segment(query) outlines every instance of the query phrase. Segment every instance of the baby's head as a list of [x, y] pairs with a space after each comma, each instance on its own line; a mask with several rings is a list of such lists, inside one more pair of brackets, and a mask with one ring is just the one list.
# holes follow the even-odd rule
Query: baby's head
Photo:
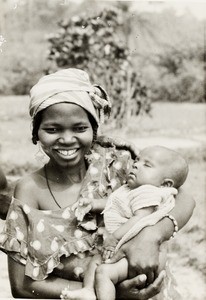
[[186, 179], [188, 172], [188, 165], [186, 161], [179, 153], [175, 151], [162, 146], [153, 146], [145, 148], [141, 151], [135, 160], [128, 176], [127, 182], [130, 188], [133, 189], [142, 185], [146, 184], [150, 184], [158, 187], [161, 186], [168, 186], [178, 188], [183, 184]]

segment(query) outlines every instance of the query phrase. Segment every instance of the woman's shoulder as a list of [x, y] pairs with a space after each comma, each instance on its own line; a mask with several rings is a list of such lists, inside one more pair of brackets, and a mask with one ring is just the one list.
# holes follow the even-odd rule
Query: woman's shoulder
[[17, 186], [22, 186], [23, 188], [26, 184], [26, 188], [31, 187], [37, 186], [42, 183], [43, 180], [45, 179], [43, 174], [43, 168], [41, 168], [34, 172], [26, 175], [22, 177], [22, 178], [18, 180]]
[[22, 177], [17, 183], [14, 192], [14, 197], [24, 202], [25, 202], [33, 207], [38, 208], [38, 203], [36, 195], [38, 195], [38, 193], [41, 189], [43, 184], [44, 184], [44, 179], [42, 169], [40, 169], [32, 173]]

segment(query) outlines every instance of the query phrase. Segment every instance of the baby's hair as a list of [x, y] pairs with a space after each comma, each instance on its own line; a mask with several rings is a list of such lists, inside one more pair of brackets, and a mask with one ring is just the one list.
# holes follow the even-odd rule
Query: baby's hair
[[162, 159], [164, 160], [164, 154], [167, 154], [166, 160], [165, 164], [166, 162], [168, 166], [168, 169], [166, 173], [166, 176], [174, 181], [174, 186], [175, 188], [179, 188], [185, 181], [187, 177], [189, 169], [188, 164], [184, 157], [178, 152], [174, 150], [161, 146], [154, 146], [154, 150], [155, 148], [161, 151], [163, 151]]
[[172, 165], [172, 170], [171, 170], [174, 182], [174, 187], [176, 188], [180, 188], [178, 187], [182, 186], [186, 179], [189, 171], [189, 168], [187, 163], [185, 159], [178, 153], [174, 151], [174, 155], [173, 158], [174, 158], [171, 163]]
[[[36, 145], [39, 139], [38, 134], [39, 129], [42, 119], [43, 112], [46, 110], [44, 109], [37, 113], [33, 119], [32, 124], [32, 143]], [[97, 136], [98, 126], [95, 120], [91, 114], [86, 111], [87, 114], [93, 130], [93, 141], [95, 141], [97, 140]]]

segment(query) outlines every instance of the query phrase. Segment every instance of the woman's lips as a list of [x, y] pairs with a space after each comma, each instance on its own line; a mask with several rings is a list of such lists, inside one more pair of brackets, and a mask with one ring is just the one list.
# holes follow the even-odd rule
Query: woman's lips
[[68, 149], [70, 150], [62, 149], [56, 149], [56, 151], [64, 157], [67, 158], [65, 157], [70, 157], [74, 155], [79, 149], [77, 148], [73, 149]]

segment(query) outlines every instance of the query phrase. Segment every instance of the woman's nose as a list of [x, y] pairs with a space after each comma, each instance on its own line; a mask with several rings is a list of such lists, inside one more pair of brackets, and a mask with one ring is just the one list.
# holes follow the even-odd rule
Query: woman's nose
[[65, 144], [75, 142], [75, 138], [74, 134], [68, 131], [64, 131], [66, 132], [61, 133], [61, 135], [58, 140], [60, 143], [64, 143]]

